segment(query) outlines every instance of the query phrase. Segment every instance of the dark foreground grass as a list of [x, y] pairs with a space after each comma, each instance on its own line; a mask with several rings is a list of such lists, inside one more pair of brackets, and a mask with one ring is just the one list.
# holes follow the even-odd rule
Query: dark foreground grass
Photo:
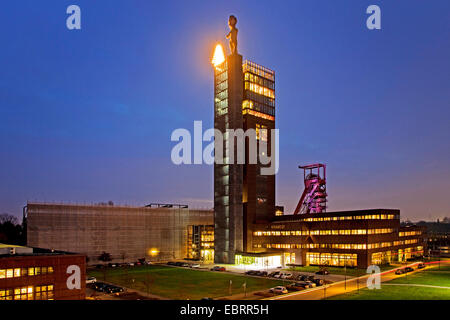
[[223, 272], [214, 272], [156, 265], [154, 266], [146, 266], [126, 268], [110, 268], [103, 270], [96, 270], [88, 271], [88, 275], [96, 277], [98, 281], [107, 281], [115, 284], [171, 299], [200, 299], [204, 297], [210, 297], [215, 298], [229, 296], [230, 279], [232, 282], [232, 295], [237, 294], [244, 293], [244, 281], [247, 285], [247, 292], [267, 289], [282, 284], [282, 281], [262, 278], [249, 277]]
[[[359, 293], [355, 291], [346, 294], [330, 297], [329, 300], [450, 300], [450, 273], [444, 270], [448, 268], [447, 266], [439, 270], [437, 266], [426, 270], [405, 276], [402, 276], [393, 280], [381, 284], [381, 289], [377, 290], [377, 289], [370, 290], [366, 288], [359, 291]], [[405, 284], [432, 285], [433, 286], [448, 287], [449, 289], [413, 286], [405, 286]]]

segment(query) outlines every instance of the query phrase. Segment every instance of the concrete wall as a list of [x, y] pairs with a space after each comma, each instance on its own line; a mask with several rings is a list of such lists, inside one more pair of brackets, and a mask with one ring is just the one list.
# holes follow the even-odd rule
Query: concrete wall
[[[28, 246], [60, 250], [85, 254], [88, 258], [88, 264], [102, 263], [97, 259], [102, 252], [110, 253], [114, 261], [119, 262], [135, 261], [140, 258], [145, 258], [149, 261], [155, 261], [185, 258], [187, 253], [187, 226], [199, 224], [208, 225], [213, 225], [213, 210], [195, 210], [175, 208], [159, 208], [129, 207], [94, 205], [64, 205], [29, 203], [27, 207], [28, 227]], [[155, 254], [149, 253], [151, 249], [155, 249], [159, 252]]]

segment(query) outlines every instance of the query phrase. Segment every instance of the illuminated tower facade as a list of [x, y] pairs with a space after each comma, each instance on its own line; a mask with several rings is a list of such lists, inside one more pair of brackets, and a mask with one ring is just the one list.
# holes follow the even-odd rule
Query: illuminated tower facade
[[[263, 142], [267, 143], [267, 151], [263, 150], [258, 150], [258, 154], [267, 152], [269, 157], [272, 144], [271, 134], [271, 130], [275, 128], [275, 72], [265, 67], [249, 61], [243, 62], [244, 98], [242, 103], [243, 123], [244, 130], [253, 129], [256, 131], [256, 138], [259, 142]], [[262, 165], [258, 159], [258, 164], [250, 164], [247, 161], [243, 169], [244, 180], [243, 181], [243, 203], [244, 225], [244, 250], [248, 252], [253, 251], [252, 237], [253, 231], [253, 224], [258, 223], [270, 223], [275, 215], [275, 175], [261, 175], [261, 168], [268, 165]], [[247, 140], [246, 155], [249, 150]], [[273, 156], [271, 161], [276, 161]], [[261, 143], [257, 144], [261, 147]]]
[[[253, 252], [252, 236], [254, 223], [269, 223], [275, 215], [275, 175], [261, 175], [261, 168], [265, 166], [274, 166], [272, 162], [263, 166], [258, 155], [257, 161], [250, 164], [249, 158], [250, 140], [257, 145], [257, 155], [264, 149], [263, 156], [272, 157], [271, 162], [275, 161], [271, 154], [272, 141], [271, 136], [271, 129], [275, 129], [275, 75], [274, 71], [249, 61], [243, 62], [242, 56], [237, 53], [237, 33], [235, 17], [231, 16], [229, 23], [231, 31], [229, 35], [231, 54], [225, 57], [222, 46], [217, 46], [213, 57], [214, 73], [214, 126], [216, 130], [220, 131], [223, 145], [219, 145], [219, 137], [215, 136], [216, 144], [216, 160], [214, 168], [214, 254], [216, 263], [235, 263], [235, 253]], [[246, 132], [244, 137], [245, 163], [240, 165], [237, 160], [239, 143], [238, 139], [227, 130]], [[267, 143], [266, 148], [260, 150], [260, 142]], [[224, 151], [218, 156], [218, 148]], [[253, 131], [253, 135], [247, 135], [248, 131]], [[235, 157], [229, 156], [231, 151]], [[217, 158], [223, 160], [218, 162]]]
[[[229, 138], [226, 132], [229, 129], [243, 129], [242, 103], [243, 99], [243, 83], [242, 56], [235, 52], [224, 59], [217, 59], [214, 68], [214, 127], [222, 133], [223, 139], [223, 159], [221, 164], [216, 162], [214, 166], [214, 246], [215, 263], [234, 263], [235, 252], [243, 252], [243, 206], [242, 201], [243, 179], [243, 165], [230, 161]], [[234, 144], [234, 154], [237, 155], [237, 145]], [[215, 59], [216, 54], [220, 55], [216, 48]]]

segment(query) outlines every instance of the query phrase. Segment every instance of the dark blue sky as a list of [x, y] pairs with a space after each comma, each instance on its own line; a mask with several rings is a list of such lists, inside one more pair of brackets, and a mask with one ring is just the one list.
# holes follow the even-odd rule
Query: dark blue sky
[[[209, 62], [214, 44], [219, 40], [225, 43], [228, 16], [233, 13], [238, 17], [239, 51], [244, 57], [276, 70], [277, 126], [280, 130], [280, 171], [277, 177], [277, 202], [291, 213], [304, 186], [297, 165], [321, 161], [328, 165], [329, 209], [400, 208], [404, 218], [425, 219], [450, 216], [450, 59], [450, 4], [448, 0], [436, 1], [343, 1], [172, 1], [12, 0], [3, 2], [0, 12], [0, 211], [19, 215], [27, 200], [89, 203], [111, 200], [119, 204], [141, 205], [151, 202], [188, 203], [195, 207], [212, 207], [212, 167], [207, 165], [175, 166], [170, 162], [171, 132], [177, 128], [193, 128], [193, 120], [202, 120], [206, 129], [213, 125], [212, 71]], [[66, 7], [71, 4], [80, 5], [82, 12], [82, 31], [69, 31], [66, 27]], [[369, 31], [365, 26], [367, 6], [378, 4], [382, 11], [382, 31]]]

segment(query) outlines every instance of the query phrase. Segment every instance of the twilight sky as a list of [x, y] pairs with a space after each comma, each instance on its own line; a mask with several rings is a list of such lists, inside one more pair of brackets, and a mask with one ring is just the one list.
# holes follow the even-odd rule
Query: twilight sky
[[[276, 119], [280, 134], [280, 169], [277, 179], [277, 203], [285, 206], [285, 212], [292, 212], [303, 188], [302, 175], [297, 165], [318, 162], [327, 163], [329, 210], [376, 208], [400, 208], [404, 219], [433, 219], [450, 215], [450, 0], [387, 1], [371, 0], [248, 1], [48, 0], [18, 0], [2, 3], [0, 16], [0, 211], [18, 215], [27, 201], [92, 203], [111, 200], [118, 204], [141, 205], [152, 202], [188, 203], [193, 207], [212, 207], [213, 188], [212, 165], [175, 166], [170, 159], [172, 131], [177, 128], [193, 129], [193, 120], [202, 120], [204, 129], [213, 127], [213, 75], [209, 61], [216, 41], [225, 43], [228, 16], [233, 13], [238, 19], [240, 53], [246, 58], [276, 71]], [[66, 27], [66, 8], [71, 4], [80, 5], [82, 13], [82, 31], [69, 31]], [[369, 31], [366, 27], [366, 9], [371, 3], [381, 6], [382, 30]]]

